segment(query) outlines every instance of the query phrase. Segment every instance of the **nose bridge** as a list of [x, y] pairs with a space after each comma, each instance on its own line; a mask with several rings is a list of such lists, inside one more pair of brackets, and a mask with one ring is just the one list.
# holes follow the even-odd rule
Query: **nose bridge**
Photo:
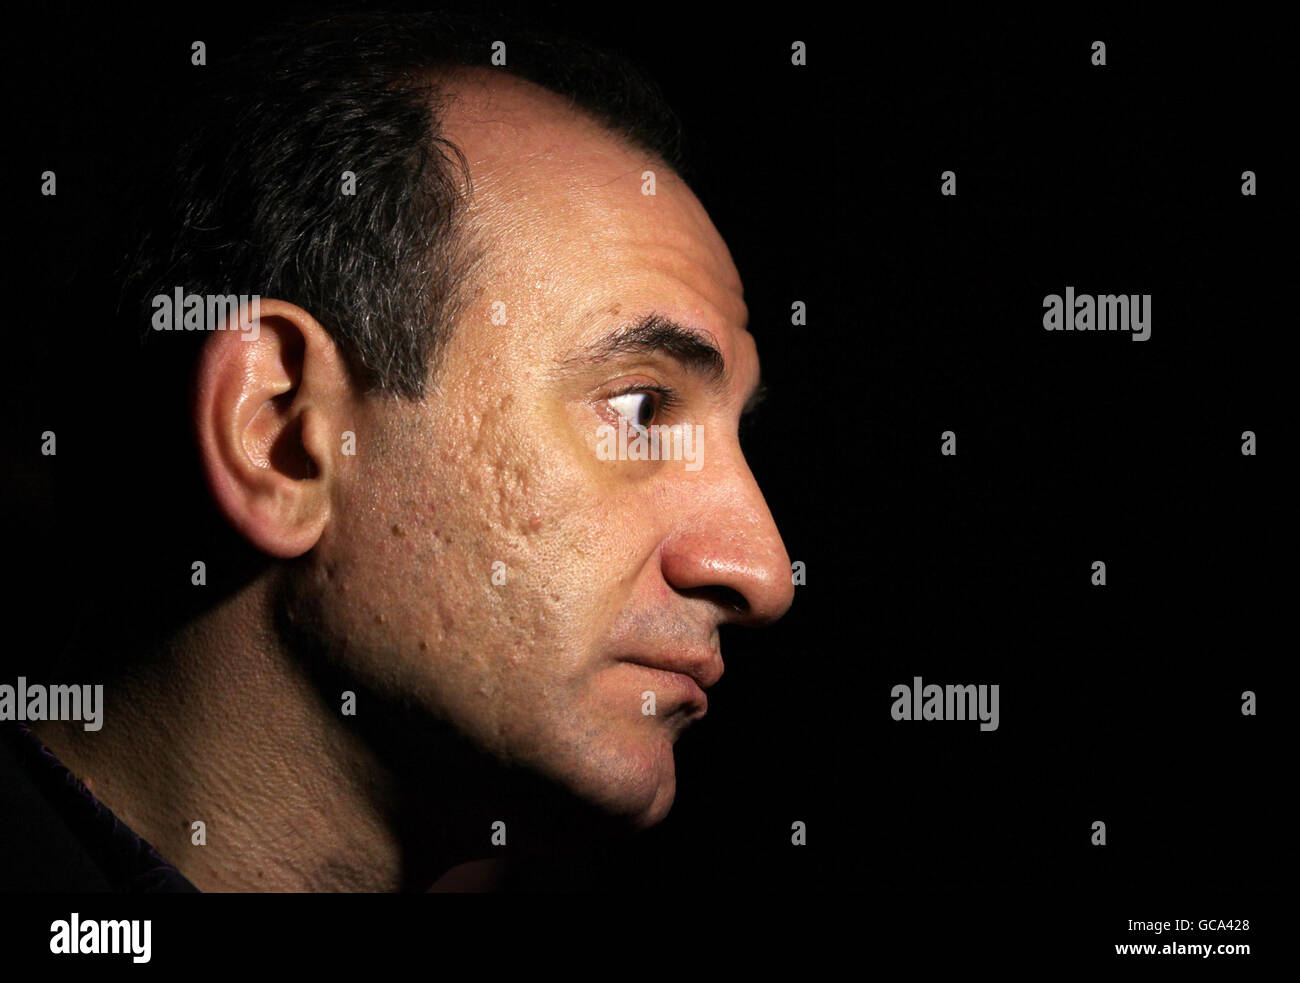
[[787, 551], [766, 500], [736, 441], [725, 447], [709, 447], [713, 457], [706, 456], [705, 465], [683, 488], [690, 505], [679, 512], [685, 521], [675, 530], [664, 552], [665, 578], [678, 589], [725, 588], [741, 596], [744, 602], [739, 611], [729, 606], [727, 620], [750, 624], [765, 624], [782, 616], [792, 602], [794, 594]]

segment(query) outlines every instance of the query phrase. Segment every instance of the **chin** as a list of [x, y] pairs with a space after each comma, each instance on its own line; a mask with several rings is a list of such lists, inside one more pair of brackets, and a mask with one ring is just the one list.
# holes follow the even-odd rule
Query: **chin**
[[672, 744], [666, 737], [641, 733], [635, 743], [604, 747], [594, 754], [590, 748], [581, 763], [583, 774], [576, 783], [571, 783], [578, 795], [603, 813], [634, 830], [643, 830], [658, 824], [668, 815], [675, 799], [676, 781]]
[[670, 778], [666, 785], [660, 787], [649, 807], [635, 816], [630, 824], [636, 830], [645, 830], [658, 824], [668, 815], [675, 800], [675, 776]]

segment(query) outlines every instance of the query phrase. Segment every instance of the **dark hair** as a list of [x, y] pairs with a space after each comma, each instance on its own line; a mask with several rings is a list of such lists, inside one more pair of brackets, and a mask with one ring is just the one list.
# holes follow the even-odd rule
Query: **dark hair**
[[[205, 331], [153, 332], [151, 300], [158, 293], [261, 295], [295, 303], [316, 317], [337, 343], [363, 391], [418, 399], [453, 323], [478, 247], [461, 234], [463, 158], [440, 134], [438, 69], [490, 65], [494, 40], [507, 43], [506, 71], [557, 93], [622, 139], [682, 173], [679, 124], [653, 84], [631, 63], [579, 40], [539, 35], [475, 14], [368, 12], [282, 22], [226, 60], [218, 49], [194, 76], [203, 89], [198, 104], [173, 97], [173, 108], [195, 123], [190, 135], [157, 142], [165, 163], [143, 176], [134, 204], [136, 245], [126, 254], [118, 312], [128, 333], [144, 335], [136, 386], [106, 381], [117, 400], [128, 394], [140, 403], [122, 410], [122, 419], [147, 421], [150, 445], [159, 449], [132, 462], [133, 486], [115, 491], [111, 529], [128, 561], [146, 544], [151, 558], [91, 597], [120, 631], [160, 638], [255, 575], [271, 561], [240, 538], [212, 507], [195, 450], [187, 411], [195, 357]], [[118, 461], [106, 448], [107, 459], [86, 458], [72, 488], [101, 486]], [[189, 564], [199, 557], [207, 562], [207, 587], [190, 587]], [[340, 194], [343, 171], [355, 172], [355, 197]]]
[[[178, 286], [197, 294], [257, 294], [296, 303], [316, 317], [334, 338], [363, 389], [412, 397], [422, 395], [427, 375], [454, 321], [480, 247], [464, 234], [459, 183], [469, 179], [467, 163], [439, 129], [437, 69], [490, 65], [495, 40], [507, 44], [506, 71], [548, 88], [625, 140], [681, 171], [679, 125], [653, 83], [628, 61], [577, 40], [514, 32], [502, 23], [460, 14], [371, 12], [285, 22], [210, 69], [216, 75], [206, 103], [191, 114], [200, 124], [175, 158], [165, 179], [168, 188], [126, 270], [124, 303], [147, 337], [149, 300]], [[355, 174], [355, 195], [341, 194], [343, 172]]]

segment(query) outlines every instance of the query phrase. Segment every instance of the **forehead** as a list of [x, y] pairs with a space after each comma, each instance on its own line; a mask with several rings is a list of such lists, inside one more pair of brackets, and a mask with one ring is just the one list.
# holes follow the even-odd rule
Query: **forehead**
[[[572, 110], [563, 97], [522, 80], [485, 69], [473, 69], [444, 80], [443, 133], [467, 157], [473, 185], [469, 216], [486, 241], [488, 273], [531, 285], [570, 306], [579, 321], [611, 306], [652, 308], [720, 335], [743, 331], [747, 318], [741, 281], [728, 250], [701, 204], [682, 180], [655, 156], [630, 146], [589, 118]], [[646, 194], [646, 171], [654, 172], [654, 195]]]

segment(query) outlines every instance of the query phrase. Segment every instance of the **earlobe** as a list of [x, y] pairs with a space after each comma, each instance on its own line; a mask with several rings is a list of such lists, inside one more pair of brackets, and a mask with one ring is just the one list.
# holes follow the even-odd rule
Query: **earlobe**
[[293, 557], [309, 551], [319, 540], [330, 518], [331, 486], [335, 473], [330, 445], [322, 436], [335, 428], [334, 416], [347, 413], [351, 387], [345, 367], [332, 339], [312, 316], [298, 307], [280, 301], [263, 300], [256, 332], [215, 331], [205, 342], [197, 367], [193, 418], [201, 463], [216, 504], [229, 523], [257, 549], [277, 557]]

